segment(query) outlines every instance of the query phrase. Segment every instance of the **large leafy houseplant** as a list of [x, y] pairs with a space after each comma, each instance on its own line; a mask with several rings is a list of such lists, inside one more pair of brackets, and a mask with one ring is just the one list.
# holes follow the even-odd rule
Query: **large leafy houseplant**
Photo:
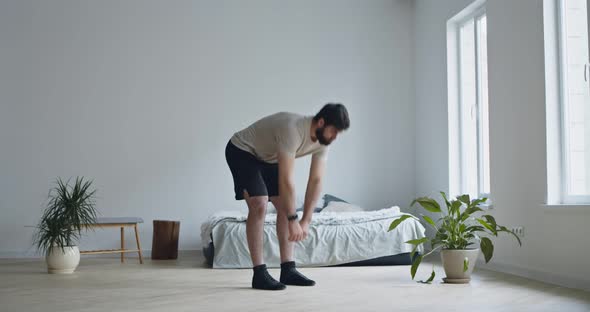
[[[76, 242], [80, 237], [85, 225], [96, 223], [95, 194], [97, 190], [91, 190], [92, 181], [85, 181], [83, 177], [77, 177], [73, 185], [69, 185], [69, 180], [65, 182], [60, 178], [57, 179], [55, 187], [50, 190], [48, 203], [39, 222], [34, 238], [34, 242], [38, 250], [47, 257], [50, 273], [52, 269], [49, 258], [75, 253], [79, 262], [79, 250], [77, 249]], [[75, 247], [75, 251], [68, 251]]]
[[[428, 197], [419, 197], [412, 202], [411, 207], [417, 203], [424, 209], [432, 213], [437, 213], [442, 216], [435, 221], [427, 215], [421, 214], [422, 219], [434, 229], [435, 233], [433, 238], [426, 237], [405, 242], [414, 245], [412, 255], [411, 276], [413, 280], [417, 270], [423, 259], [439, 249], [448, 250], [465, 250], [478, 243], [487, 264], [491, 260], [494, 250], [494, 246], [489, 236], [498, 236], [499, 233], [504, 232], [513, 235], [521, 246], [520, 238], [513, 232], [504, 226], [498, 224], [493, 216], [486, 214], [477, 217], [473, 214], [485, 211], [479, 206], [486, 202], [488, 198], [478, 198], [471, 200], [469, 195], [461, 195], [455, 199], [449, 200], [444, 192], [440, 192], [446, 207], [446, 211], [442, 210], [440, 205], [435, 199]], [[410, 215], [404, 215], [392, 222], [388, 231], [392, 230], [407, 219], [414, 217]], [[423, 255], [416, 254], [417, 247], [428, 242], [431, 246], [431, 250]], [[467, 271], [469, 264], [466, 257], [463, 264], [463, 271]], [[425, 283], [430, 283], [436, 275], [433, 269], [431, 276]]]

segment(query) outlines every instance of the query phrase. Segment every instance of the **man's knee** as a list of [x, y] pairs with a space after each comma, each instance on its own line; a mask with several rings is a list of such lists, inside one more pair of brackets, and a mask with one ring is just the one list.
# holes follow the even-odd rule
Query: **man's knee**
[[268, 198], [265, 196], [248, 197], [246, 190], [245, 192], [246, 198], [248, 205], [249, 211], [249, 215], [252, 216], [257, 217], [261, 217], [263, 218], [265, 214], [268, 201]]
[[282, 215], [286, 214], [286, 212], [284, 208], [284, 206], [280, 200], [280, 198], [278, 197], [272, 197], [269, 199], [275, 208], [277, 215]]

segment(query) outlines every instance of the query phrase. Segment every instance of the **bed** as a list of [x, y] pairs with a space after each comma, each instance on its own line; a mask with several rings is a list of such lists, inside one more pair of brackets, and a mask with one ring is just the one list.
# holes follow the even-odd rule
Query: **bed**
[[[410, 254], [413, 246], [404, 242], [408, 240], [425, 237], [424, 228], [416, 218], [409, 219], [391, 232], [387, 231], [391, 222], [403, 214], [397, 206], [371, 211], [325, 211], [314, 213], [310, 226], [308, 239], [295, 243], [294, 256], [298, 266], [306, 267], [348, 265], [406, 265], [411, 263]], [[235, 211], [214, 213], [201, 227], [201, 237], [203, 245], [203, 252], [210, 266], [214, 268], [251, 268], [252, 265], [247, 245], [245, 223], [247, 216], [245, 212]], [[264, 226], [264, 256], [266, 264], [270, 267], [280, 267], [279, 247], [276, 232], [276, 213], [267, 213]], [[423, 252], [421, 247], [418, 252]]]

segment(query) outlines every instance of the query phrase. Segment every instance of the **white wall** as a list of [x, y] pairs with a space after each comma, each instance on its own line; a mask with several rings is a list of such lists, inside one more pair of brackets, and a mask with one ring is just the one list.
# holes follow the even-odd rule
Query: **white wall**
[[[264, 115], [284, 110], [313, 115], [327, 101], [340, 101], [349, 108], [352, 126], [334, 145], [331, 152], [325, 190], [372, 209], [395, 204], [407, 205], [415, 194], [412, 15], [414, 2], [407, 0], [377, 0], [360, 2], [355, 0], [244, 1], [14, 1], [0, 3], [0, 185], [0, 256], [32, 256], [30, 226], [38, 221], [48, 190], [55, 178], [82, 175], [93, 179], [99, 192], [98, 208], [104, 216], [141, 216], [148, 222], [141, 227], [143, 249], [151, 249], [151, 221], [156, 218], [181, 220], [180, 249], [200, 249], [199, 226], [214, 211], [243, 207], [244, 202], [234, 202], [231, 176], [224, 160], [224, 146], [232, 134]], [[82, 241], [82, 248], [115, 247], [118, 234], [96, 233]], [[297, 189], [303, 197], [308, 159], [297, 163]]]
[[[508, 226], [521, 225], [525, 227], [523, 245], [520, 249], [511, 237], [503, 236], [495, 240], [495, 256], [487, 267], [569, 286], [590, 288], [590, 269], [587, 264], [590, 252], [585, 242], [590, 233], [587, 223], [590, 218], [590, 208], [568, 209], [551, 209], [544, 207], [546, 192], [546, 150], [543, 25], [543, 9], [541, 0], [514, 1], [510, 0], [487, 0], [490, 131], [491, 192], [495, 208], [492, 213], [500, 223]], [[446, 71], [446, 21], [471, 2], [463, 0], [418, 0], [415, 5], [416, 71], [416, 157], [416, 183], [417, 195], [435, 195], [434, 191], [448, 189], [448, 157]]]
[[448, 122], [447, 91], [446, 22], [463, 8], [469, 4], [472, 0], [461, 0], [431, 1], [417, 0], [415, 4], [414, 32], [415, 68], [416, 149], [416, 187], [417, 195], [439, 196], [438, 191], [448, 191], [448, 165], [449, 161], [448, 152]]

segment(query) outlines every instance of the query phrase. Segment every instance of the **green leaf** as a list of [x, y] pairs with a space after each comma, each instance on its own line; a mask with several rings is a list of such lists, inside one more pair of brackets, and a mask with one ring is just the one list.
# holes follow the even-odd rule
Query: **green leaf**
[[491, 231], [493, 234], [497, 236], [497, 232], [495, 228], [492, 228], [492, 226], [482, 219], [477, 218], [476, 220], [481, 224], [487, 229]]
[[494, 247], [492, 242], [489, 238], [485, 237], [482, 237], [481, 240], [480, 247], [484, 255], [484, 257], [487, 264], [491, 259], [493, 255]]
[[435, 276], [435, 274], [434, 267], [432, 271], [432, 272], [429, 278], [425, 281], [418, 281], [418, 283], [427, 284], [432, 284], [430, 283], [434, 280]]
[[419, 245], [414, 245], [414, 246], [411, 253], [410, 258], [413, 259], [414, 259], [415, 255], [416, 255], [417, 249]]
[[470, 196], [467, 194], [463, 194], [465, 195], [458, 196], [457, 199], [462, 202], [469, 206], [471, 202], [470, 201]]
[[475, 225], [467, 227], [466, 232], [479, 232], [477, 231], [481, 232], [485, 231], [484, 228], [484, 227], [478, 225]]
[[422, 237], [424, 238], [409, 240], [404, 243], [415, 245], [419, 245], [427, 241], [428, 241], [428, 237]]
[[434, 280], [435, 276], [435, 272], [433, 267], [433, 269], [431, 275], [427, 281], [426, 282], [426, 283], [430, 283]]
[[462, 202], [457, 200], [451, 202], [451, 205], [449, 213], [451, 215], [459, 215], [460, 208], [462, 204]]
[[494, 234], [497, 235], [497, 225], [496, 221], [494, 217], [490, 215], [483, 215], [483, 216], [493, 229]]
[[410, 215], [402, 215], [401, 217], [391, 222], [390, 227], [389, 226], [388, 232], [393, 230], [394, 229], [405, 220], [413, 217]]
[[421, 197], [414, 200], [411, 205], [413, 206], [416, 202], [420, 204], [424, 209], [431, 212], [438, 213], [442, 212], [440, 206], [437, 201], [433, 199], [428, 197]]
[[411, 274], [412, 280], [414, 279], [415, 275], [420, 264], [422, 260], [423, 256], [420, 255], [416, 257], [412, 263], [411, 268]]
[[426, 215], [422, 215], [422, 218], [424, 218], [424, 220], [430, 224], [435, 229], [437, 229], [435, 222], [428, 216]]
[[463, 262], [463, 272], [466, 272], [468, 269], [469, 264], [469, 260], [466, 256]]
[[461, 219], [464, 220], [466, 219], [472, 214], [479, 211], [484, 211], [480, 208], [476, 207], [473, 206], [468, 208], [462, 213], [462, 215]]
[[451, 206], [450, 205], [450, 203], [447, 197], [446, 193], [441, 191], [440, 193], [442, 196], [444, 200], [447, 207]]
[[480, 199], [475, 199], [472, 201], [470, 206], [473, 207], [479, 206], [478, 205], [486, 202], [488, 198], [485, 197]]

